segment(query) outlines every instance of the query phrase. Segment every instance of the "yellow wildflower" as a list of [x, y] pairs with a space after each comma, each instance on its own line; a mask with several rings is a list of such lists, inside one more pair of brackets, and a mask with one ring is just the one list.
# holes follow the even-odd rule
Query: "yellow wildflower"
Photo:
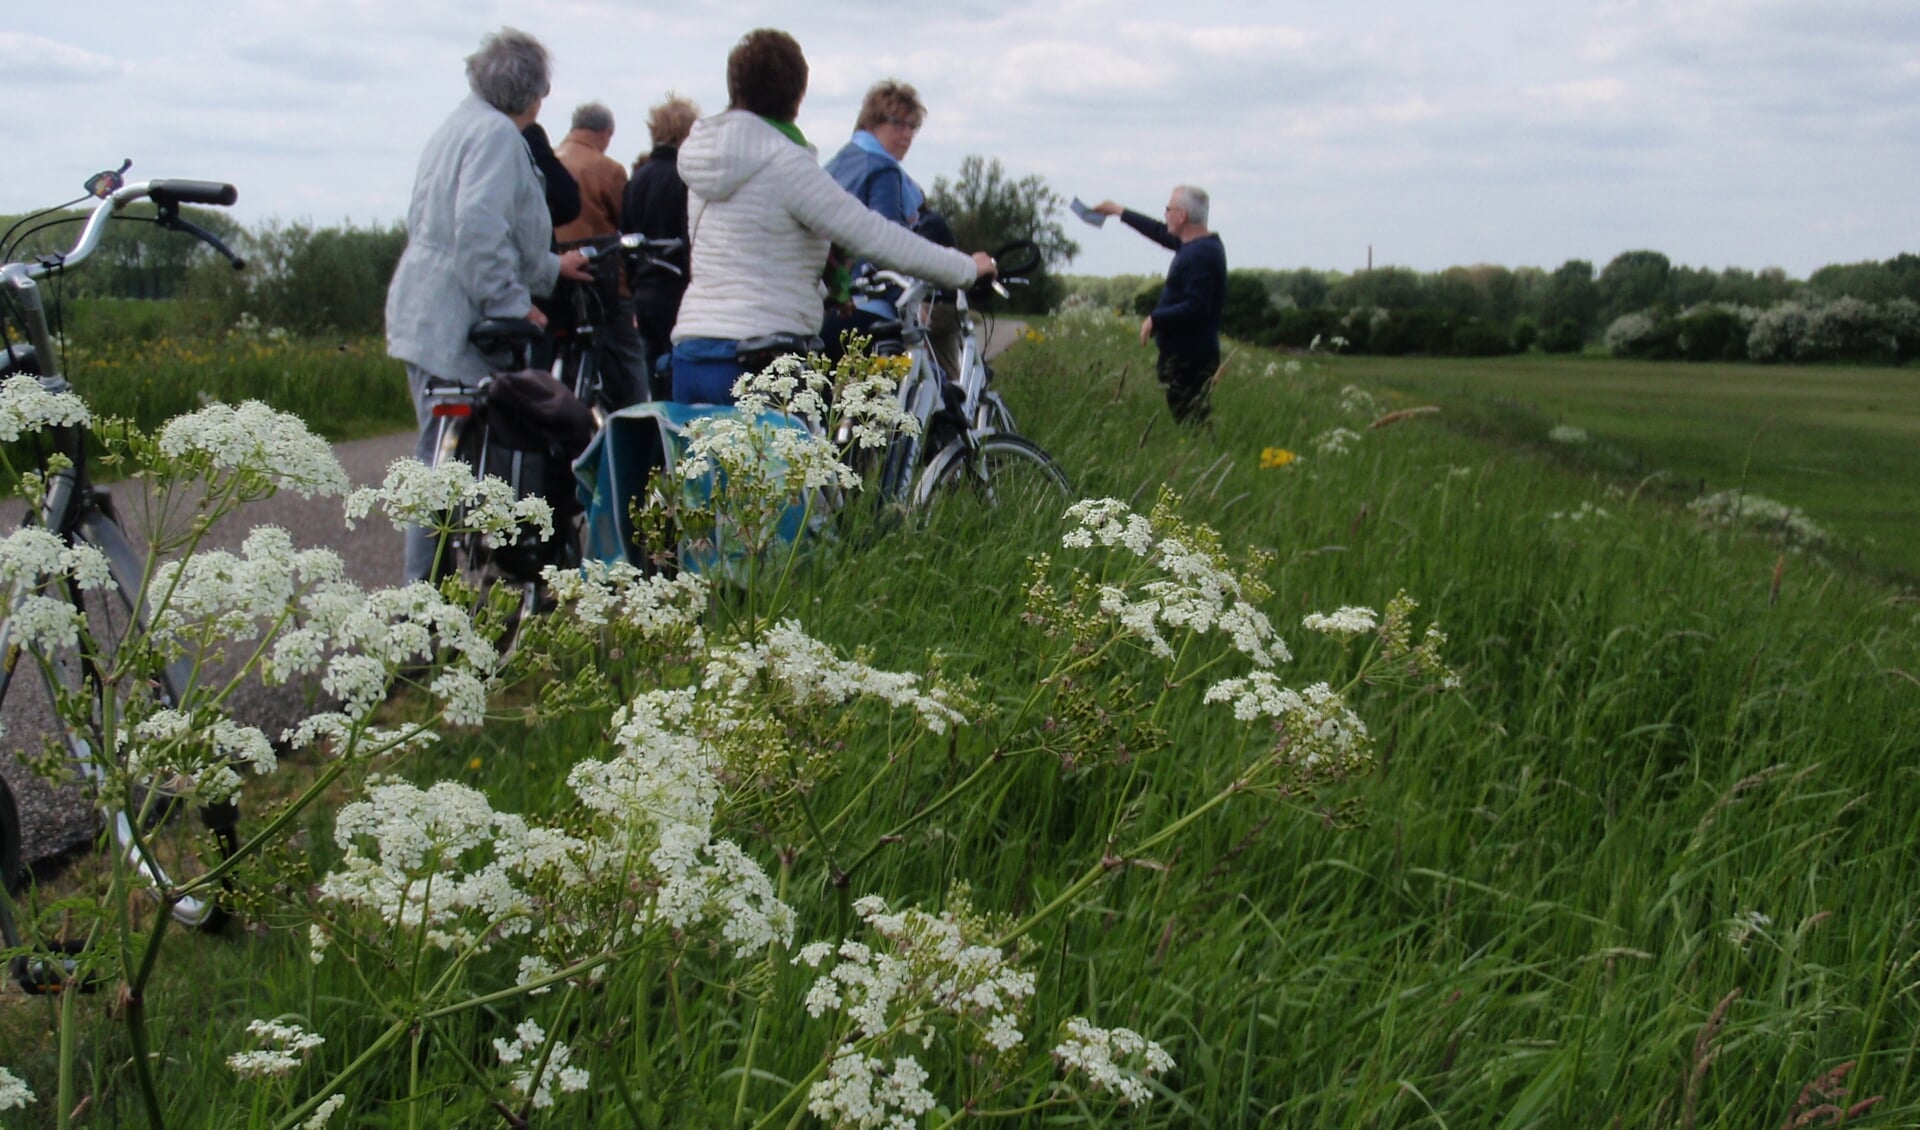
[[1295, 463], [1299, 457], [1292, 451], [1279, 447], [1265, 447], [1261, 453], [1259, 465], [1261, 469], [1269, 469], [1285, 467]]

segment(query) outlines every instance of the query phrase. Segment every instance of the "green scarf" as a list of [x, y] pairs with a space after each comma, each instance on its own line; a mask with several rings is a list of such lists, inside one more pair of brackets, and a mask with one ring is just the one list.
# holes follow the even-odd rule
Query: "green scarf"
[[809, 143], [795, 122], [771, 117], [766, 115], [757, 115], [765, 122], [802, 147], [808, 147]]

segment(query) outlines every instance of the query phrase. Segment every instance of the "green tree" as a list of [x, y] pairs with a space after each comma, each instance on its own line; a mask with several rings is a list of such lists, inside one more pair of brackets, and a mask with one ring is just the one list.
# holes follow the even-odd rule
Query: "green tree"
[[971, 154], [963, 159], [957, 178], [937, 177], [928, 198], [929, 208], [947, 218], [958, 246], [964, 249], [993, 251], [1015, 240], [1030, 239], [1039, 247], [1043, 264], [1025, 293], [1016, 292], [1016, 309], [1050, 310], [1064, 289], [1052, 276], [1072, 262], [1080, 247], [1069, 238], [1059, 218], [1066, 203], [1037, 173], [1016, 179], [1009, 176], [999, 160]]
[[1584, 260], [1568, 260], [1555, 270], [1547, 280], [1541, 310], [1541, 321], [1561, 335], [1555, 342], [1560, 343], [1565, 337], [1564, 324], [1572, 322], [1583, 336], [1592, 327], [1599, 311], [1600, 301], [1592, 263]]
[[1602, 270], [1598, 280], [1604, 316], [1609, 321], [1623, 314], [1670, 304], [1671, 263], [1666, 255], [1653, 250], [1633, 250], [1619, 254]]

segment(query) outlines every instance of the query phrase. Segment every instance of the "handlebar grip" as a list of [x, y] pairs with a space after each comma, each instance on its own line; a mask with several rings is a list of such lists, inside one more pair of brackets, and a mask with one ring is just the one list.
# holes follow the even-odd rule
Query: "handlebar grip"
[[218, 182], [174, 179], [149, 182], [148, 196], [158, 204], [199, 204], [223, 206], [231, 206], [237, 201], [237, 189], [232, 185]]

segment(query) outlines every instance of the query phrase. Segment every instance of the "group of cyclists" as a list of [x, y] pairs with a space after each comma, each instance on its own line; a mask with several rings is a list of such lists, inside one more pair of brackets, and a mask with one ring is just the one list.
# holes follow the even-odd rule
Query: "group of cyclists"
[[[695, 122], [677, 152], [677, 172], [685, 187], [690, 269], [670, 333], [672, 399], [685, 404], [727, 404], [743, 370], [740, 342], [787, 335], [799, 342], [819, 336], [832, 311], [834, 336], [883, 316], [847, 302], [849, 267], [866, 260], [950, 288], [964, 288], [995, 273], [992, 256], [956, 250], [900, 163], [926, 114], [912, 87], [889, 80], [868, 92], [853, 139], [824, 169], [795, 121], [808, 84], [808, 65], [799, 44], [784, 31], [762, 28], [744, 35], [727, 57], [728, 110]], [[556, 250], [547, 187], [523, 133], [536, 122], [550, 85], [551, 56], [535, 37], [509, 27], [487, 37], [465, 63], [471, 92], [430, 138], [421, 157], [408, 211], [408, 243], [391, 281], [386, 308], [388, 352], [405, 364], [422, 435], [417, 455], [426, 459], [430, 419], [428, 384], [478, 384], [495, 366], [468, 338], [469, 328], [484, 319], [519, 318], [546, 324], [536, 298], [551, 294], [561, 279], [593, 285], [585, 254]], [[428, 537], [416, 529], [407, 536], [408, 578], [425, 578], [432, 559]]]

